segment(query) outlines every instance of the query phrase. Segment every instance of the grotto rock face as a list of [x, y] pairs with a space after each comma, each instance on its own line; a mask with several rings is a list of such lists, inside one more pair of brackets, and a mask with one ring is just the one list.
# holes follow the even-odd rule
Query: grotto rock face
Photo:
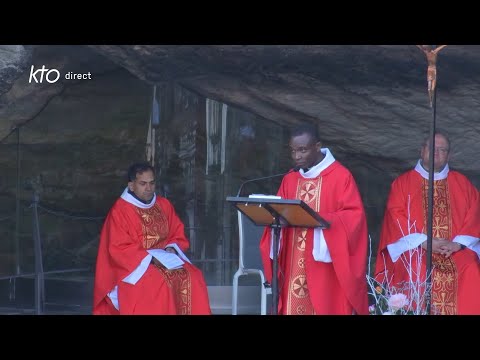
[[[414, 45], [314, 45], [233, 45], [123, 45], [37, 46], [0, 46], [0, 135], [2, 176], [0, 199], [5, 206], [0, 218], [15, 206], [16, 173], [15, 134], [8, 135], [17, 127], [21, 127], [21, 141], [24, 145], [22, 157], [22, 203], [29, 204], [31, 193], [26, 190], [41, 173], [42, 194], [54, 204], [64, 204], [66, 209], [103, 215], [118, 195], [114, 188], [125, 181], [120, 176], [126, 163], [144, 155], [152, 84], [176, 84], [203, 96], [220, 101], [281, 124], [289, 124], [304, 120], [317, 123], [325, 145], [335, 150], [335, 155], [349, 167], [357, 178], [371, 222], [379, 223], [390, 183], [401, 171], [413, 166], [418, 157], [419, 147], [431, 124], [432, 114], [427, 93], [427, 63], [425, 55]], [[447, 130], [452, 140], [451, 167], [464, 172], [476, 185], [480, 185], [480, 173], [478, 108], [480, 96], [480, 46], [450, 45], [440, 51], [436, 68], [438, 74], [436, 112], [437, 127]], [[58, 69], [62, 76], [56, 83], [29, 83], [31, 65]], [[64, 79], [67, 72], [78, 74], [91, 74], [93, 81]], [[94, 242], [98, 234], [92, 230], [89, 234]]]
[[[268, 119], [280, 122], [294, 122], [305, 119], [319, 123], [325, 143], [351, 153], [382, 159], [391, 162], [392, 169], [386, 171], [398, 171], [417, 159], [419, 143], [428, 132], [432, 116], [426, 89], [426, 57], [415, 45], [380, 46], [292, 45], [219, 46], [95, 45], [68, 47], [37, 47], [36, 53], [55, 67], [81, 72], [91, 68], [98, 72], [112, 71], [115, 67], [125, 69], [136, 77], [148, 83], [176, 82], [198, 93], [245, 109]], [[480, 69], [480, 46], [461, 46], [451, 45], [442, 50], [438, 57], [437, 127], [449, 130], [453, 143], [452, 166], [473, 174], [480, 170], [480, 159], [476, 154], [476, 141], [479, 131], [477, 115]], [[13, 81], [17, 78], [27, 78], [26, 65], [33, 55], [32, 49], [20, 46], [1, 47], [0, 66], [1, 134], [5, 134], [13, 123], [27, 120], [66, 85], [65, 81], [54, 86], [43, 86], [40, 91]]]

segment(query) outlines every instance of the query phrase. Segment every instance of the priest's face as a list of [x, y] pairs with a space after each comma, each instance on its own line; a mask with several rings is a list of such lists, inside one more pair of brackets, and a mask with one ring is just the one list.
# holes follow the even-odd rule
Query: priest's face
[[321, 147], [321, 143], [316, 141], [308, 134], [304, 134], [292, 137], [289, 144], [291, 153], [292, 160], [294, 161], [295, 166], [298, 166], [302, 168], [309, 168], [315, 165], [322, 159], [322, 155], [320, 151]]
[[129, 190], [133, 192], [137, 197], [144, 201], [148, 202], [152, 200], [154, 194], [155, 188], [155, 178], [153, 173], [151, 170], [147, 170], [142, 173], [137, 173], [135, 180], [128, 183]]
[[[444, 136], [440, 134], [435, 134], [435, 145], [434, 168], [434, 172], [439, 172], [443, 170], [449, 159], [449, 142]], [[421, 153], [422, 166], [428, 171], [429, 169], [429, 163], [430, 145], [428, 140], [424, 146], [422, 146]]]

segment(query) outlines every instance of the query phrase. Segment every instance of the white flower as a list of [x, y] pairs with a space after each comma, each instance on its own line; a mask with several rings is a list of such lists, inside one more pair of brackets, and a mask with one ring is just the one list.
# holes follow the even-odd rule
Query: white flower
[[408, 299], [406, 295], [402, 293], [396, 293], [398, 294], [393, 294], [388, 300], [388, 305], [391, 310], [395, 312], [396, 311], [408, 305], [409, 303]]
[[383, 315], [395, 315], [390, 311], [387, 311], [383, 312], [382, 316]]

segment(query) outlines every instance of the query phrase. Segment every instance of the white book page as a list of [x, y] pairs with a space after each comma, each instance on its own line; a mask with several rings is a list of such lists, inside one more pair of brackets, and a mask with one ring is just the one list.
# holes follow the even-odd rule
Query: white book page
[[281, 199], [281, 196], [274, 195], [258, 194], [252, 194], [248, 196], [250, 197], [248, 198], [259, 198], [276, 199]]
[[173, 253], [168, 252], [162, 249], [149, 249], [149, 251], [148, 252], [160, 262], [161, 262], [164, 267], [170, 270], [175, 269], [177, 269], [183, 267], [184, 261], [177, 255]]

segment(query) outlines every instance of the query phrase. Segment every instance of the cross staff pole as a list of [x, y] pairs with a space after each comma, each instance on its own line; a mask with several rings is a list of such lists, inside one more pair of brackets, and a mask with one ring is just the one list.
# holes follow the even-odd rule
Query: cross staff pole
[[427, 244], [426, 267], [426, 309], [428, 315], [431, 311], [431, 297], [432, 263], [432, 250], [433, 228], [433, 211], [434, 170], [435, 144], [436, 118], [436, 84], [437, 80], [436, 73], [436, 64], [438, 52], [447, 45], [442, 45], [437, 47], [434, 45], [417, 45], [426, 55], [428, 64], [427, 73], [428, 92], [430, 101], [430, 105], [432, 109], [432, 121], [430, 125], [430, 135], [429, 168], [428, 191], [427, 233]]

